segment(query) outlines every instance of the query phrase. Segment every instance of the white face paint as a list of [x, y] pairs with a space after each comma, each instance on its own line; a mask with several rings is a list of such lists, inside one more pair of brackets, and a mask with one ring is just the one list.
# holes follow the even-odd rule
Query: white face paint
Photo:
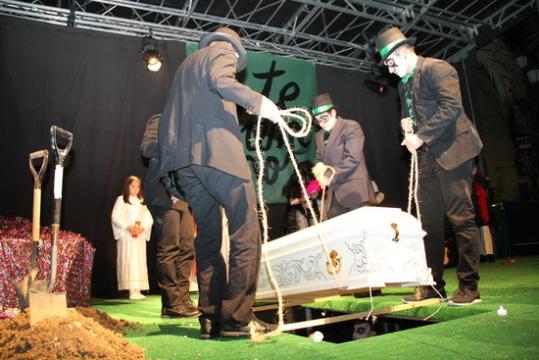
[[390, 56], [388, 56], [384, 62], [388, 69], [391, 74], [395, 74], [401, 78], [405, 77], [412, 69], [410, 69], [410, 63], [406, 47], [401, 47], [393, 52]]
[[323, 130], [328, 132], [332, 130], [332, 129], [335, 125], [336, 121], [336, 114], [334, 111], [330, 111], [319, 115], [315, 117], [319, 125]]

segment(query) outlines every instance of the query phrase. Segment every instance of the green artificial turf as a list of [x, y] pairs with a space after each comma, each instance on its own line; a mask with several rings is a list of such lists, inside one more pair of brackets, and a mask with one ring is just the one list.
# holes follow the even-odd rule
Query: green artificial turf
[[[539, 256], [517, 257], [515, 264], [506, 264], [504, 258], [494, 263], [482, 264], [480, 287], [482, 302], [469, 307], [450, 307], [445, 304], [434, 317], [440, 323], [339, 344], [325, 342], [315, 343], [307, 338], [286, 334], [268, 340], [261, 344], [253, 344], [247, 339], [232, 339], [198, 340], [199, 329], [197, 319], [160, 319], [160, 298], [153, 295], [142, 301], [116, 300], [95, 301], [92, 306], [114, 317], [139, 322], [142, 326], [126, 335], [129, 341], [145, 348], [147, 357], [153, 359], [301, 359], [388, 359], [539, 359]], [[345, 296], [307, 306], [350, 312], [368, 311], [371, 307], [369, 299]], [[403, 294], [411, 293], [412, 289], [391, 288], [382, 290], [382, 295], [374, 298], [375, 309], [399, 304]], [[432, 314], [439, 308], [435, 305], [398, 313], [403, 315], [423, 318]], [[455, 270], [450, 268], [446, 273], [447, 288], [449, 297], [457, 286]], [[508, 309], [508, 316], [502, 317], [497, 315], [496, 310], [501, 305]]]

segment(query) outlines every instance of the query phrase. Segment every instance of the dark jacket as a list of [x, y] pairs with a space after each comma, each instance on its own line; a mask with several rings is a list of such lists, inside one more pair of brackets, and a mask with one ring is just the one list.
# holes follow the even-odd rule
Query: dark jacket
[[141, 153], [144, 158], [148, 159], [149, 164], [144, 183], [144, 196], [146, 204], [150, 206], [159, 206], [169, 208], [172, 204], [170, 197], [159, 177], [159, 168], [160, 166], [158, 154], [158, 128], [161, 114], [156, 114], [151, 117], [146, 124], [145, 131], [140, 146]]
[[363, 151], [365, 139], [361, 126], [356, 121], [344, 119], [338, 116], [337, 121], [331, 132], [326, 145], [324, 145], [324, 130], [320, 130], [316, 135], [317, 153], [317, 160], [334, 168], [336, 172], [332, 187], [338, 202], [345, 207], [352, 209], [356, 208], [375, 197], [370, 178], [366, 165], [365, 157]]
[[213, 45], [199, 50], [185, 59], [177, 70], [160, 122], [159, 133], [160, 175], [164, 176], [177, 169], [192, 165], [211, 167], [243, 179], [252, 179], [240, 137], [240, 129], [237, 118], [236, 103], [252, 113], [259, 113], [263, 96], [235, 80], [237, 58], [232, 48], [228, 43], [218, 42]]
[[[146, 124], [145, 130], [140, 147], [142, 156], [148, 160], [149, 164], [144, 183], [144, 193], [145, 203], [149, 206], [151, 212], [153, 207], [157, 206], [165, 208], [171, 208], [179, 211], [188, 210], [188, 204], [182, 200], [178, 200], [173, 204], [170, 195], [166, 189], [159, 174], [160, 163], [158, 155], [158, 130], [161, 114], [156, 114], [151, 117]], [[155, 217], [157, 215], [151, 214]]]
[[[445, 61], [431, 58], [426, 58], [419, 56], [413, 81], [413, 107], [418, 126], [417, 134], [425, 143], [427, 149], [440, 166], [447, 170], [451, 170], [478, 155], [482, 147], [482, 143], [475, 127], [466, 115], [463, 109], [458, 74], [454, 67]], [[400, 82], [399, 87], [402, 117], [407, 117], [405, 101], [405, 85]]]

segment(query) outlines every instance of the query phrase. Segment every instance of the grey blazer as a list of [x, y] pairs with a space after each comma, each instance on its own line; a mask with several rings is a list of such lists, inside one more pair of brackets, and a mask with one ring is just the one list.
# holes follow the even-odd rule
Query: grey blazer
[[364, 134], [358, 122], [351, 120], [343, 119], [338, 115], [337, 121], [329, 136], [327, 145], [324, 145], [324, 130], [318, 131], [316, 135], [317, 153], [317, 160], [335, 168], [336, 173], [332, 187], [338, 202], [345, 207], [352, 209], [356, 208], [375, 197], [367, 167], [363, 150], [365, 139]]
[[[451, 170], [478, 155], [482, 148], [482, 143], [475, 127], [466, 115], [463, 109], [458, 74], [454, 67], [445, 61], [431, 58], [426, 58], [419, 56], [415, 74], [413, 78], [413, 108], [418, 124], [417, 134], [425, 143], [427, 149], [440, 166], [447, 170]], [[399, 82], [402, 117], [407, 117], [405, 101], [405, 86]]]
[[240, 129], [237, 118], [236, 103], [252, 113], [259, 113], [263, 96], [236, 80], [236, 70], [237, 58], [233, 49], [228, 43], [218, 42], [213, 45], [199, 50], [188, 57], [181, 63], [175, 75], [168, 98], [164, 107], [159, 127], [159, 143], [160, 175], [164, 176], [177, 169], [192, 165], [211, 167], [243, 179], [252, 179], [240, 137]]

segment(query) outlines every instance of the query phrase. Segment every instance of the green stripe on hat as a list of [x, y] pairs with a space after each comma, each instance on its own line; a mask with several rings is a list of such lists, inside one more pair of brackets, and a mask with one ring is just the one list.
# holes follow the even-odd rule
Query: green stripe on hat
[[400, 38], [399, 39], [394, 41], [390, 43], [384, 47], [379, 51], [381, 58], [384, 59], [389, 52], [399, 43], [404, 41], [407, 39]]
[[333, 104], [330, 103], [313, 109], [312, 110], [313, 115], [317, 116], [318, 115], [325, 112], [330, 110], [334, 108]]

